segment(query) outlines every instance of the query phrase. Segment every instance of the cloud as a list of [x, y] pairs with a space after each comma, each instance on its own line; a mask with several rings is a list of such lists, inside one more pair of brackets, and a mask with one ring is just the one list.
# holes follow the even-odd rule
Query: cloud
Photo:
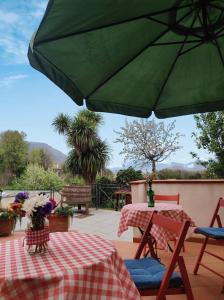
[[32, 13], [31, 11], [31, 15], [38, 18], [42, 17], [45, 11], [47, 5], [47, 1], [43, 1], [41, 2], [35, 2], [34, 5], [35, 8], [34, 9]]
[[27, 51], [30, 39], [33, 33], [37, 28], [40, 22], [45, 10], [47, 4], [47, 0], [38, 1], [34, 0], [26, 1], [28, 0], [18, 0], [11, 2], [12, 1], [7, 1], [1, 6], [0, 13], [0, 65], [28, 64]]
[[1, 23], [9, 24], [13, 24], [17, 22], [19, 18], [19, 17], [16, 13], [4, 11], [0, 10], [0, 17]]
[[11, 87], [13, 84], [14, 83], [19, 80], [26, 78], [28, 76], [25, 74], [16, 74], [18, 75], [13, 75], [4, 77], [1, 79], [0, 77], [0, 87]]
[[4, 38], [0, 38], [0, 47], [3, 51], [3, 53], [2, 55], [4, 60], [4, 64], [11, 64], [9, 63], [22, 64], [27, 63], [27, 45], [24, 41], [20, 40], [17, 40], [11, 37], [2, 37]]

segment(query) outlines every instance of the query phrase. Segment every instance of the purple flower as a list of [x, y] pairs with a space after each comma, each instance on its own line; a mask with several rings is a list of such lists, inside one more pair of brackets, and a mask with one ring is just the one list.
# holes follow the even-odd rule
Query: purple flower
[[46, 215], [50, 214], [53, 209], [53, 206], [51, 202], [47, 202], [43, 207], [42, 210], [42, 214]]
[[29, 196], [27, 192], [19, 192], [15, 197], [15, 198], [14, 202], [17, 203], [24, 203], [25, 200], [29, 198]]

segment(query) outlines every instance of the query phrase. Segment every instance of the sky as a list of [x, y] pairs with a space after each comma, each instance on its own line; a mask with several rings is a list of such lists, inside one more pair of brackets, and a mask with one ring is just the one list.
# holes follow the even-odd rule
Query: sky
[[[7, 130], [16, 130], [25, 132], [27, 136], [25, 140], [36, 142], [44, 142], [61, 151], [67, 155], [69, 149], [66, 144], [65, 138], [57, 133], [51, 125], [54, 118], [60, 113], [68, 114], [73, 117], [80, 109], [69, 97], [48, 79], [30, 66], [27, 57], [27, 53], [29, 41], [33, 33], [37, 28], [43, 16], [47, 4], [46, 0], [0, 0], [0, 132]], [[207, 153], [203, 151], [198, 151], [192, 138], [192, 132], [197, 131], [193, 115], [161, 120], [167, 124], [174, 120], [176, 121], [175, 131], [185, 135], [179, 139], [182, 148], [166, 160], [167, 163], [172, 162], [187, 163], [193, 161], [189, 151], [197, 152], [202, 159], [208, 157]], [[104, 122], [99, 131], [101, 138], [107, 141], [112, 151], [112, 156], [108, 166], [111, 167], [124, 167], [124, 157], [119, 153], [122, 149], [122, 145], [114, 142], [117, 136], [114, 131], [119, 131], [120, 127], [124, 126], [125, 120], [131, 121], [135, 118], [115, 114], [103, 113]], [[149, 120], [153, 118], [152, 115]]]

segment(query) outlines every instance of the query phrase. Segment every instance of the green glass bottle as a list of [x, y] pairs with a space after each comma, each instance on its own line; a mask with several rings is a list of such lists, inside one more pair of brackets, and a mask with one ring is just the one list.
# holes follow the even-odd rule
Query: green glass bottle
[[148, 199], [148, 207], [154, 207], [155, 203], [154, 202], [154, 191], [152, 189], [152, 183], [150, 180], [149, 185], [149, 190], [147, 192], [149, 201]]

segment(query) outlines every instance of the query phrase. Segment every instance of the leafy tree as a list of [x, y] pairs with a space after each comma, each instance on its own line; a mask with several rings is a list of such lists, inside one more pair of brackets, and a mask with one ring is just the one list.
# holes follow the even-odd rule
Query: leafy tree
[[125, 154], [125, 159], [133, 161], [134, 165], [142, 167], [143, 166], [150, 165], [154, 174], [156, 173], [156, 163], [163, 161], [180, 148], [178, 140], [181, 134], [172, 132], [175, 127], [175, 121], [171, 123], [165, 127], [163, 122], [156, 123], [153, 118], [151, 121], [142, 119], [131, 122], [126, 121], [124, 127], [121, 127], [121, 132], [115, 132], [120, 136], [115, 141], [123, 144], [123, 149], [121, 154]]
[[25, 139], [26, 135], [24, 132], [14, 131], [8, 130], [0, 134], [0, 171], [5, 180], [5, 184], [11, 181], [15, 176], [20, 176], [25, 169], [27, 164], [28, 152], [28, 145]]
[[55, 190], [59, 190], [60, 189], [64, 186], [64, 182], [62, 178], [57, 175], [54, 171], [44, 170], [44, 168], [38, 165], [29, 164], [27, 168], [23, 175], [13, 183], [14, 188], [19, 189], [27, 189], [34, 190], [54, 188]]
[[129, 168], [120, 170], [117, 173], [116, 178], [116, 182], [120, 184], [125, 185], [129, 183], [131, 181], [135, 180], [139, 180], [144, 179], [144, 178], [141, 171], [139, 170], [136, 171], [134, 168], [130, 167]]
[[109, 148], [105, 141], [102, 141], [97, 134], [97, 130], [99, 126], [102, 122], [102, 118], [100, 114], [96, 113], [86, 110], [81, 110], [77, 115], [72, 118], [64, 114], [59, 114], [52, 123], [55, 128], [59, 134], [63, 134], [66, 136], [68, 145], [73, 149], [70, 152], [66, 161], [66, 165], [69, 171], [70, 171], [75, 175], [81, 175], [84, 179], [87, 184], [93, 183], [96, 177], [97, 173], [104, 169], [106, 164], [109, 159]]
[[196, 122], [196, 125], [199, 131], [192, 134], [195, 139], [196, 144], [199, 149], [204, 149], [208, 151], [208, 153], [212, 154], [214, 158], [211, 158], [206, 161], [201, 161], [196, 153], [192, 153], [192, 156], [197, 158], [200, 160], [200, 164], [207, 168], [207, 177], [216, 178], [224, 178], [224, 167], [223, 169], [224, 163], [224, 111], [220, 111], [218, 112], [212, 112], [195, 115], [194, 118]]
[[44, 149], [42, 148], [35, 148], [33, 149], [32, 149], [29, 155], [29, 163], [33, 164], [37, 164], [42, 167], [46, 170], [53, 166], [53, 161], [50, 154]]
[[96, 178], [96, 183], [99, 184], [113, 184], [114, 182], [113, 178], [108, 177], [104, 176], [101, 176]]

